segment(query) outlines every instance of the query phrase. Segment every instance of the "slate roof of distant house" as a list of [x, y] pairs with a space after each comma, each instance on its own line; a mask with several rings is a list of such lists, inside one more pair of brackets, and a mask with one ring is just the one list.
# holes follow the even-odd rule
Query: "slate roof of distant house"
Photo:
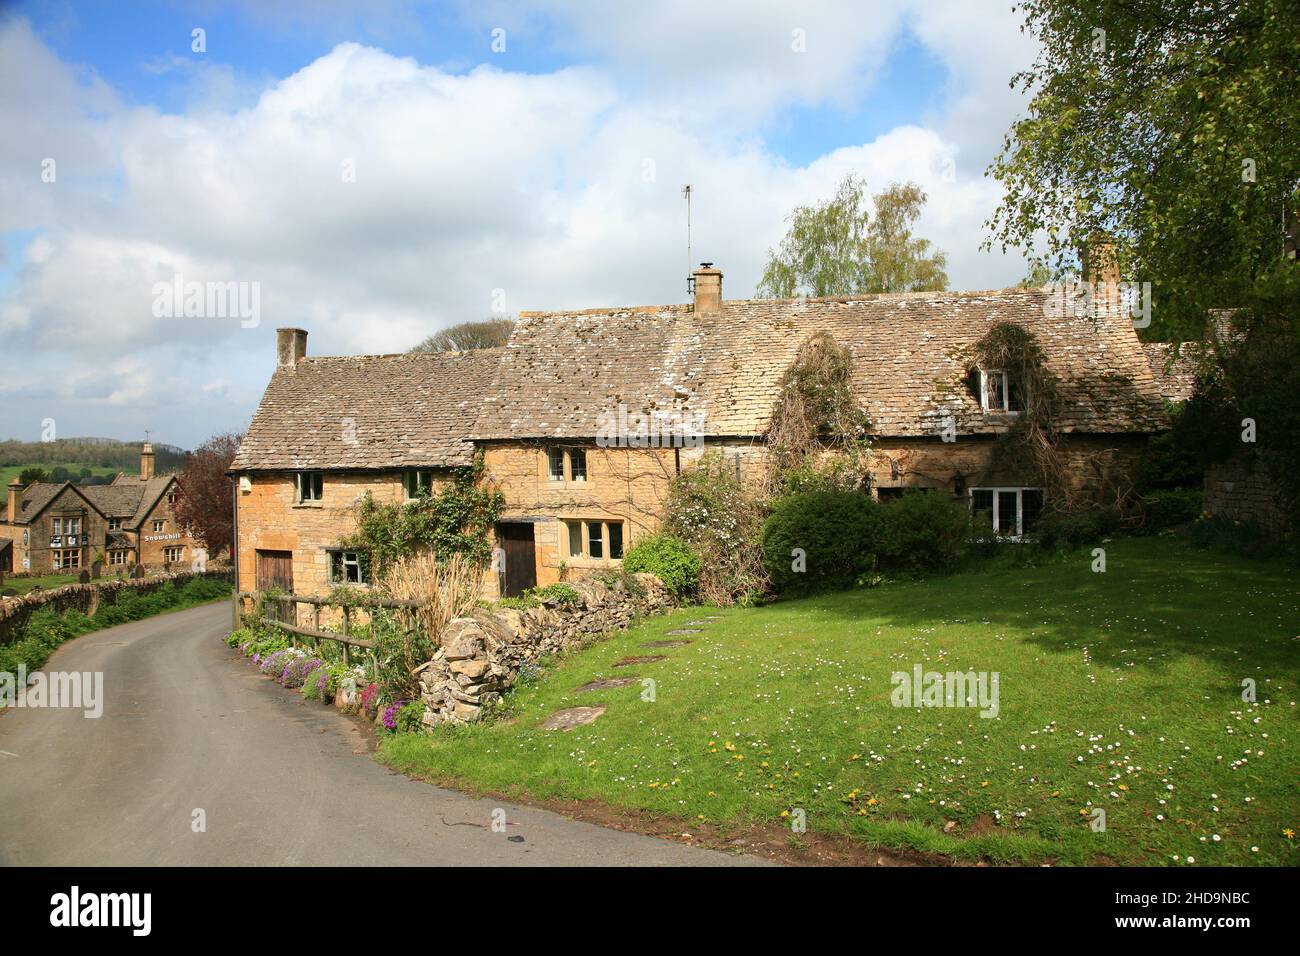
[[1184, 342], [1180, 349], [1174, 343], [1153, 342], [1143, 344], [1157, 387], [1164, 398], [1172, 402], [1188, 401], [1194, 394], [1198, 359], [1196, 345]]
[[1154, 431], [1168, 426], [1161, 395], [1128, 315], [1118, 309], [1096, 318], [1048, 307], [1047, 294], [1035, 288], [980, 292], [913, 293], [795, 300], [727, 300], [717, 313], [695, 314], [689, 306], [653, 306], [605, 310], [523, 313], [499, 363], [470, 437], [483, 440], [594, 437], [600, 412], [625, 404], [631, 412], [703, 412], [706, 436], [761, 436], [767, 428], [782, 373], [792, 362], [800, 345], [814, 332], [826, 330], [854, 356], [853, 385], [879, 436], [937, 436], [946, 417], [954, 417], [959, 434], [993, 433], [1006, 427], [1006, 418], [984, 414], [965, 380], [975, 363], [970, 348], [996, 324], [1011, 321], [1035, 333], [1060, 384], [1065, 407], [1059, 424], [1065, 431], [1101, 433]]
[[305, 357], [292, 367], [277, 367], [231, 466], [231, 471], [326, 469], [373, 469], [468, 466], [473, 462], [473, 447], [467, 438], [502, 350], [496, 348], [456, 352], [421, 352], [373, 356]]

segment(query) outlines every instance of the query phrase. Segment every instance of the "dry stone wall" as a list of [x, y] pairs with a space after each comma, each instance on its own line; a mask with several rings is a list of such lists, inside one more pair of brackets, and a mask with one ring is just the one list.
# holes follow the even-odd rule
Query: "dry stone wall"
[[181, 585], [194, 578], [212, 577], [230, 581], [233, 574], [228, 570], [211, 570], [204, 572], [180, 572], [139, 579], [128, 579], [66, 585], [46, 590], [39, 590], [15, 597], [0, 599], [0, 645], [17, 640], [32, 614], [45, 607], [63, 613], [74, 608], [90, 616], [102, 605], [114, 604], [123, 593], [149, 594], [169, 582]]
[[611, 586], [592, 579], [572, 584], [578, 602], [567, 604], [547, 599], [539, 606], [522, 609], [505, 607], [479, 608], [472, 617], [454, 619], [444, 633], [439, 652], [420, 670], [425, 726], [471, 722], [479, 717], [484, 709], [495, 704], [516, 679], [520, 669], [546, 655], [565, 652], [586, 645], [606, 633], [627, 628], [636, 617], [661, 612], [674, 605], [670, 593], [658, 578], [649, 574], [626, 575], [634, 583], [629, 586], [620, 581]]

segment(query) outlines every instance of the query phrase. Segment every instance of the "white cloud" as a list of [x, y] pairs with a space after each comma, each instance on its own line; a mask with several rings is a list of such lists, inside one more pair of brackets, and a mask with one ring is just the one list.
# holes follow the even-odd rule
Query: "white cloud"
[[[914, 179], [931, 195], [919, 231], [948, 252], [953, 286], [983, 288], [1013, 282], [1024, 267], [977, 252], [996, 186], [968, 170], [968, 158], [1005, 130], [1009, 100], [981, 115], [978, 99], [997, 71], [976, 55], [982, 26], [968, 15], [950, 28], [907, 2], [881, 6], [866, 29], [855, 5], [819, 4], [791, 14], [763, 4], [751, 16], [682, 4], [651, 16], [636, 9], [578, 19], [573, 46], [603, 51], [589, 66], [528, 75], [485, 66], [458, 75], [354, 43], [343, 43], [233, 112], [194, 107], [181, 115], [124, 106], [100, 82], [82, 82], [17, 20], [0, 28], [0, 125], [14, 121], [23, 135], [0, 142], [0, 228], [42, 230], [25, 254], [16, 290], [0, 307], [6, 346], [28, 359], [23, 377], [1, 387], [19, 406], [19, 428], [51, 408], [87, 419], [79, 434], [135, 416], [130, 433], [148, 426], [184, 445], [246, 422], [272, 364], [274, 327], [288, 323], [310, 328], [312, 353], [402, 350], [441, 326], [488, 315], [496, 289], [504, 290], [507, 310], [685, 301], [684, 181], [695, 185], [694, 258], [715, 260], [725, 271], [728, 297], [752, 295], [767, 249], [779, 241], [789, 209], [828, 195], [845, 172], [861, 172], [874, 188], [894, 179]], [[763, 147], [754, 125], [784, 105], [863, 96], [904, 20], [945, 56], [954, 77], [973, 77], [952, 112], [793, 167]], [[261, 325], [247, 330], [236, 320], [152, 318], [153, 284], [178, 274], [195, 281], [260, 283]], [[39, 160], [63, 156], [57, 185], [40, 183]], [[789, 53], [790, 29], [807, 29], [808, 54]], [[546, 5], [552, 17], [571, 15], [568, 3]], [[95, 399], [124, 410], [112, 418]]]

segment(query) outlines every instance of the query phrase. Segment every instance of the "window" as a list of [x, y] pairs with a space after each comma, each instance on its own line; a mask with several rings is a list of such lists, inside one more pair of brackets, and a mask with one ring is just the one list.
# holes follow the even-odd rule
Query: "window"
[[328, 552], [331, 583], [344, 584], [366, 584], [365, 575], [359, 553], [354, 551], [332, 550]]
[[80, 567], [80, 549], [60, 549], [52, 552], [52, 562], [54, 570], [60, 570], [75, 569]]
[[184, 548], [180, 546], [170, 546], [163, 549], [164, 561], [170, 563], [180, 562], [183, 558]]
[[169, 506], [175, 506], [177, 502], [177, 493], [174, 489], [169, 491], [166, 497], [167, 502]]
[[323, 472], [299, 472], [297, 476], [297, 499], [298, 503], [321, 501], [323, 496]]
[[971, 490], [970, 507], [978, 526], [991, 527], [995, 534], [1001, 537], [1017, 539], [1032, 530], [1043, 508], [1043, 490], [1030, 488], [978, 488]]
[[405, 475], [405, 492], [407, 500], [413, 500], [424, 494], [431, 494], [432, 490], [433, 476], [432, 470], [420, 469], [418, 470], [408, 470]]
[[107, 529], [110, 531], [116, 531], [121, 529], [122, 525], [122, 518], [109, 518], [107, 522]]
[[547, 448], [548, 464], [548, 478], [552, 481], [564, 481], [564, 452], [562, 448], [555, 447]]
[[1022, 391], [1019, 381], [1004, 371], [998, 370], [981, 370], [981, 408], [987, 413], [1000, 414], [1017, 413], [1023, 410], [1024, 404]]
[[117, 549], [109, 552], [109, 560], [111, 565], [123, 565], [127, 563], [128, 552], [125, 550]]
[[569, 450], [570, 464], [570, 480], [575, 482], [580, 481], [586, 481], [587, 475], [587, 470], [585, 453], [585, 449], [579, 448], [574, 448]]
[[66, 519], [66, 533], [70, 535], [76, 535], [80, 533], [80, 518], [70, 517]]
[[59, 516], [52, 519], [52, 535], [57, 537], [61, 535], [62, 531], [62, 520]]
[[622, 522], [613, 522], [569, 520], [565, 522], [568, 541], [568, 557], [596, 560], [603, 560], [607, 557], [612, 560], [622, 560], [624, 546]]
[[164, 531], [165, 527], [165, 519], [154, 519], [152, 523], [152, 528], [155, 533], [160, 533]]
[[877, 494], [878, 500], [885, 501], [901, 498], [905, 489], [902, 487], [877, 487]]
[[24, 546], [29, 545], [29, 529], [24, 529], [23, 534], [23, 542]]

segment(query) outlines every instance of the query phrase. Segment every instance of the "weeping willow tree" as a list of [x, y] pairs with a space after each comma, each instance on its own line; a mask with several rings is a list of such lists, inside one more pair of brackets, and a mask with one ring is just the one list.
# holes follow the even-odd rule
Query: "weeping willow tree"
[[853, 363], [851, 354], [827, 332], [816, 332], [801, 345], [794, 360], [782, 376], [767, 436], [769, 452], [768, 493], [773, 494], [788, 489], [797, 474], [814, 468], [817, 458], [827, 451], [838, 451], [844, 456], [834, 468], [838, 481], [861, 486], [866, 480], [869, 419], [855, 396], [852, 386]]

